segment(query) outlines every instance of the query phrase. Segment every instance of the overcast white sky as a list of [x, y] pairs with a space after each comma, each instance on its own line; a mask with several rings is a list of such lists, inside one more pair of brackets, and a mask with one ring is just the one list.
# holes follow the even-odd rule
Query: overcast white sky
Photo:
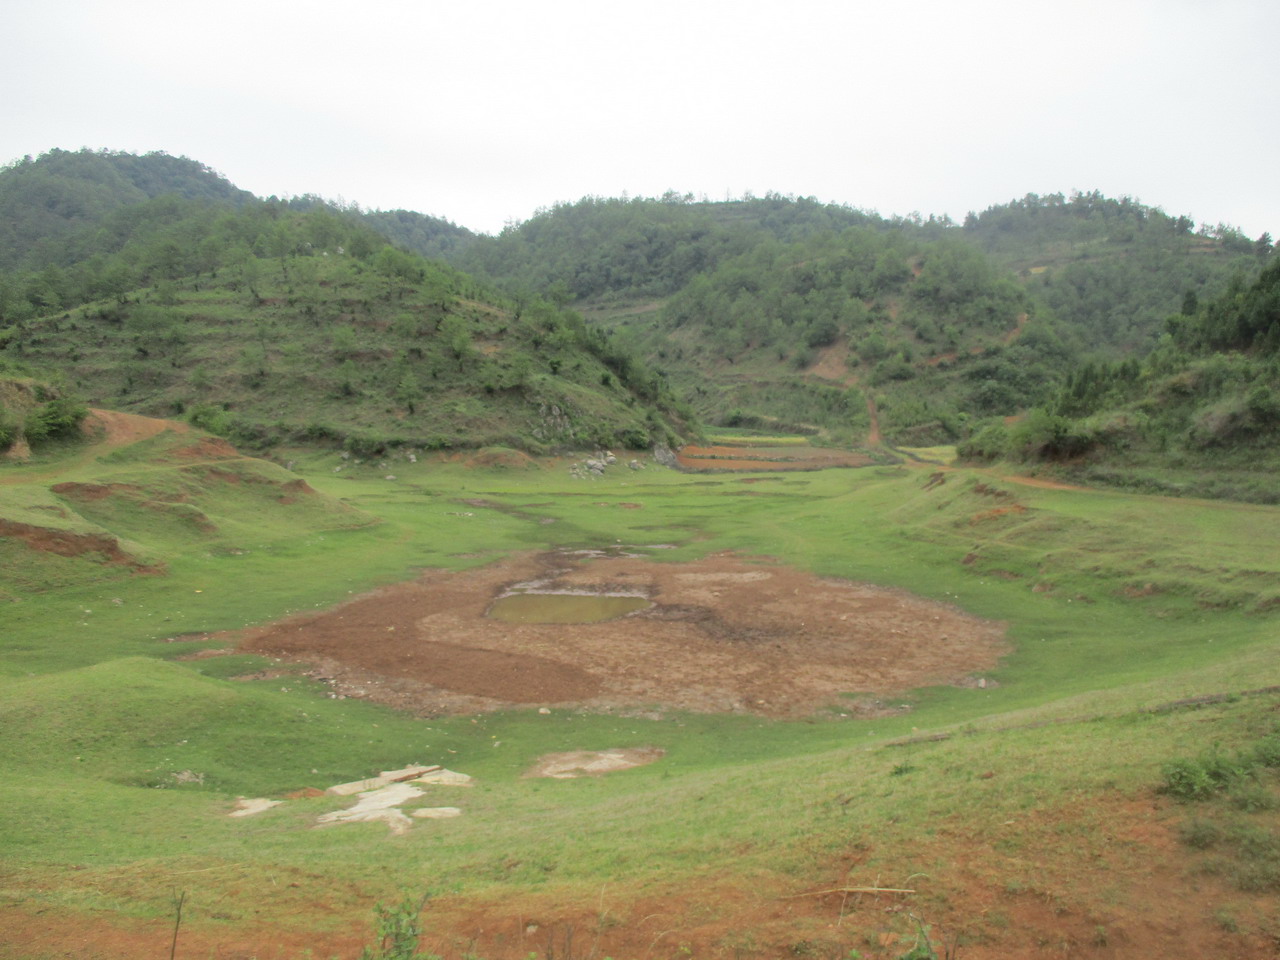
[[1280, 235], [1280, 4], [1273, 0], [975, 0], [728, 2], [717, 0], [524, 0], [310, 0], [0, 0], [0, 29], [7, 40], [0, 64], [0, 164], [56, 147], [162, 151], [202, 161], [258, 195], [315, 193], [372, 208], [408, 208], [490, 233], [543, 207], [589, 195], [658, 195], [670, 189], [715, 199], [773, 190], [890, 213], [963, 214], [1027, 194], [1098, 189], [1110, 196], [1126, 195], [1206, 223]]

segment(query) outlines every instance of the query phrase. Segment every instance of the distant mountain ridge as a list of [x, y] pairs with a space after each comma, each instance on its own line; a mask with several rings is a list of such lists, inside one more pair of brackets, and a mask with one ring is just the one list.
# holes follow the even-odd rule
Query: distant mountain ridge
[[[1169, 314], [1189, 310], [1253, 279], [1271, 254], [1269, 236], [1252, 241], [1228, 227], [1207, 228], [1132, 200], [1093, 193], [1032, 195], [970, 215], [961, 225], [945, 217], [895, 217], [778, 194], [714, 203], [672, 193], [659, 198], [589, 198], [550, 208], [492, 238], [412, 211], [364, 211], [311, 196], [258, 200], [196, 161], [159, 154], [54, 151], [0, 171], [0, 201], [13, 214], [0, 238], [0, 339], [13, 355], [44, 343], [28, 324], [86, 304], [115, 301], [122, 316], [133, 316], [132, 303], [179, 307], [192, 295], [256, 270], [263, 278], [239, 309], [256, 318], [268, 299], [325, 304], [327, 294], [303, 290], [331, 268], [306, 268], [334, 255], [359, 268], [340, 282], [362, 285], [361, 274], [444, 276], [414, 254], [439, 259], [483, 280], [456, 281], [507, 319], [510, 333], [537, 311], [576, 308], [590, 327], [565, 319], [578, 346], [607, 361], [594, 386], [641, 390], [628, 402], [665, 409], [628, 436], [657, 435], [695, 414], [711, 424], [800, 430], [846, 444], [872, 433], [872, 415], [889, 440], [906, 444], [964, 441], [992, 417], [1010, 417], [1049, 401], [1073, 368], [1141, 357], [1160, 344]], [[367, 329], [344, 319], [356, 314], [331, 305], [332, 337], [377, 338], [397, 325], [390, 310]], [[540, 334], [519, 349], [534, 368], [559, 378], [568, 357], [547, 355], [549, 338]], [[497, 404], [505, 373], [482, 383], [484, 403]], [[338, 433], [378, 433], [371, 423], [396, 408], [390, 406], [363, 426], [349, 422]], [[466, 379], [465, 363], [451, 374], [446, 363], [430, 379]], [[670, 386], [688, 402], [674, 420], [666, 420], [677, 400]], [[165, 403], [205, 402], [203, 398], [172, 393]], [[389, 355], [410, 350], [412, 340], [399, 340]], [[267, 276], [284, 285], [268, 296]], [[486, 345], [479, 356], [506, 355]]]
[[[19, 197], [32, 183], [67, 192], [53, 210], [62, 224], [61, 240], [19, 251], [12, 259], [42, 267], [0, 275], [0, 372], [39, 373], [100, 406], [160, 416], [183, 415], [242, 444], [261, 447], [283, 442], [342, 444], [363, 456], [395, 448], [436, 449], [500, 445], [540, 452], [596, 446], [638, 447], [677, 442], [690, 423], [658, 376], [565, 309], [533, 295], [512, 299], [486, 283], [388, 244], [363, 215], [306, 198], [261, 201], [239, 192], [210, 199], [220, 181], [207, 167], [158, 155], [133, 159], [162, 168], [149, 182], [158, 191], [165, 171], [176, 171], [210, 188], [190, 199], [172, 192], [149, 196], [117, 169], [119, 157], [86, 153], [54, 156], [0, 172], [0, 190]], [[65, 170], [96, 170], [83, 191]], [[99, 197], [96, 204], [70, 202], [77, 196]], [[35, 175], [47, 161], [56, 175]]]
[[159, 152], [140, 155], [102, 150], [67, 151], [54, 149], [36, 159], [26, 157], [0, 172], [0, 271], [42, 267], [58, 262], [57, 244], [80, 230], [97, 227], [108, 215], [124, 207], [162, 196], [240, 207], [256, 198], [200, 162]]

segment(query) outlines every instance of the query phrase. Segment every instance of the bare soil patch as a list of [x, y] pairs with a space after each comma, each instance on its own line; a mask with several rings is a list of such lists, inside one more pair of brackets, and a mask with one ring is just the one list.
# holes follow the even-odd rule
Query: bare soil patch
[[171, 430], [177, 433], [188, 433], [190, 429], [188, 424], [178, 421], [165, 420], [121, 412], [98, 409], [91, 409], [85, 424], [88, 431], [95, 432], [99, 429], [103, 432], [102, 441], [113, 446], [127, 444], [143, 440], [167, 430]]
[[[387, 587], [323, 612], [302, 615], [233, 635], [241, 650], [312, 663], [312, 675], [331, 683], [336, 695], [365, 697], [422, 715], [475, 712], [524, 705], [578, 705], [601, 710], [662, 707], [703, 712], [739, 712], [781, 717], [802, 717], [829, 706], [859, 709], [850, 694], [871, 698], [926, 685], [957, 683], [973, 672], [991, 669], [1006, 649], [1003, 625], [977, 619], [955, 608], [873, 585], [819, 577], [783, 566], [720, 553], [693, 563], [667, 564], [636, 556], [581, 552], [520, 555], [483, 568], [457, 573], [435, 570], [414, 581]], [[589, 624], [507, 623], [485, 616], [491, 601], [507, 593], [532, 591], [645, 596], [653, 602], [649, 608], [612, 621]], [[229, 638], [214, 636], [210, 642], [225, 646]]]
[[30, 549], [66, 557], [75, 557], [98, 554], [103, 562], [129, 567], [140, 573], [162, 573], [164, 567], [148, 565], [125, 551], [118, 540], [107, 535], [80, 533], [0, 519], [0, 537], [11, 537], [22, 541]]
[[573, 751], [549, 754], [540, 757], [534, 766], [523, 775], [527, 778], [546, 778], [567, 779], [616, 771], [649, 764], [661, 759], [665, 751], [659, 748], [642, 747], [638, 748], [624, 748], [602, 751]]
[[496, 448], [484, 448], [470, 455], [450, 459], [461, 460], [466, 466], [477, 469], [494, 467], [527, 470], [534, 469], [539, 466], [538, 461], [524, 452], [512, 449]]
[[849, 370], [848, 361], [850, 350], [847, 343], [838, 343], [819, 349], [815, 363], [809, 368], [808, 373], [815, 377], [840, 384], [847, 387], [855, 385], [857, 381], [856, 376]]
[[244, 459], [243, 455], [226, 440], [216, 437], [202, 437], [192, 444], [173, 450], [167, 455], [166, 459], [176, 461], [200, 461], [230, 459]]

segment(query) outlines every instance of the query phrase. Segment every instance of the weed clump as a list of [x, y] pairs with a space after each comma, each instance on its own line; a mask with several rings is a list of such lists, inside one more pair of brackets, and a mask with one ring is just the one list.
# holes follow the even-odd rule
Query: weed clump
[[1180, 758], [1166, 763], [1162, 769], [1162, 783], [1158, 790], [1183, 802], [1203, 801], [1239, 788], [1234, 794], [1242, 809], [1273, 809], [1274, 803], [1260, 801], [1260, 791], [1241, 788], [1245, 780], [1256, 776], [1261, 768], [1280, 769], [1280, 733], [1272, 733], [1249, 749], [1229, 756], [1214, 749], [1198, 758]]
[[1183, 802], [1189, 802], [1206, 800], [1224, 792], [1249, 773], [1249, 766], [1242, 757], [1227, 757], [1215, 751], [1198, 758], [1179, 758], [1165, 764], [1162, 770], [1163, 783], [1159, 790]]
[[1159, 789], [1182, 802], [1206, 802], [1203, 814], [1181, 825], [1181, 842], [1194, 849], [1204, 851], [1212, 848], [1221, 855], [1214, 861], [1200, 864], [1201, 873], [1225, 875], [1242, 892], [1268, 892], [1280, 890], [1280, 836], [1264, 823], [1255, 822], [1250, 816], [1279, 808], [1280, 802], [1273, 785], [1261, 777], [1264, 770], [1280, 767], [1280, 735], [1273, 733], [1249, 748], [1228, 756], [1216, 750], [1197, 758], [1173, 760], [1163, 768], [1163, 782]]
[[358, 960], [442, 960], [437, 956], [418, 953], [418, 945], [422, 933], [421, 914], [431, 896], [429, 891], [418, 900], [407, 899], [399, 905], [389, 906], [380, 903], [375, 906], [377, 946], [364, 948]]

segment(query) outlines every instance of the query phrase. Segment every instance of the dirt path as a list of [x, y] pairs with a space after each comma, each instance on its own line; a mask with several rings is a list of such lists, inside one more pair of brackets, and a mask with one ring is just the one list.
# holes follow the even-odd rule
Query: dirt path
[[62, 460], [48, 470], [32, 472], [25, 470], [0, 471], [0, 485], [35, 482], [61, 475], [95, 459], [114, 449], [149, 438], [167, 430], [182, 434], [190, 431], [190, 426], [182, 422], [154, 418], [128, 413], [91, 408], [82, 428], [89, 441], [77, 454], [73, 460]]
[[882, 442], [882, 437], [880, 428], [877, 408], [872, 394], [869, 391], [865, 393], [869, 420], [870, 424], [866, 443], [870, 446], [879, 446]]
[[183, 422], [154, 418], [117, 411], [98, 409], [91, 409], [86, 424], [87, 430], [92, 431], [99, 427], [103, 432], [102, 438], [96, 445], [113, 447], [125, 445], [149, 438], [167, 430], [171, 430], [177, 433], [187, 433], [190, 429], [189, 425]]
[[[210, 637], [211, 647], [237, 643], [242, 650], [305, 661], [340, 694], [368, 698], [422, 715], [474, 712], [520, 705], [578, 704], [605, 711], [660, 707], [798, 718], [832, 706], [845, 710], [876, 709], [880, 697], [925, 685], [959, 683], [975, 671], [990, 670], [1006, 649], [1002, 626], [906, 593], [848, 581], [821, 578], [790, 568], [720, 553], [692, 563], [666, 565], [639, 556], [521, 555], [481, 569], [457, 573], [440, 571], [356, 599], [340, 607], [237, 634]], [[653, 601], [646, 611], [594, 625], [503, 623], [485, 616], [491, 601], [520, 582], [537, 582], [544, 591], [641, 595]], [[842, 695], [859, 694], [862, 708]]]
[[871, 392], [862, 387], [857, 374], [850, 370], [847, 363], [850, 351], [847, 344], [835, 344], [819, 350], [818, 359], [808, 372], [812, 376], [839, 384], [847, 389], [856, 387], [864, 390], [870, 424], [866, 442], [867, 446], [875, 447], [881, 445], [882, 441], [877, 409]]
[[1029, 314], [1023, 313], [1017, 317], [1014, 329], [1004, 336], [1003, 341], [1004, 345], [1010, 345], [1021, 336], [1029, 319]]

